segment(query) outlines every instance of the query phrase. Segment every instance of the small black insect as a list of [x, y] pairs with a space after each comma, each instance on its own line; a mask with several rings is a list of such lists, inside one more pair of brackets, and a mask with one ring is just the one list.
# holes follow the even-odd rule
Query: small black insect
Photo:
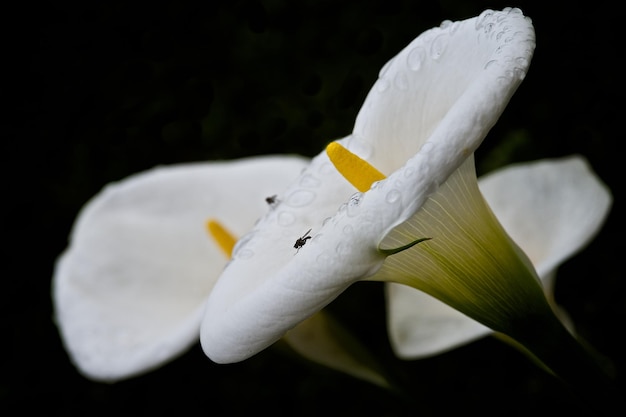
[[303, 247], [308, 239], [311, 239], [311, 236], [308, 236], [312, 229], [309, 229], [303, 236], [297, 239], [294, 245], [294, 249], [295, 247], [299, 252], [299, 249]]
[[269, 206], [274, 205], [276, 203], [277, 199], [276, 200], [277, 195], [274, 195], [267, 197], [265, 200]]

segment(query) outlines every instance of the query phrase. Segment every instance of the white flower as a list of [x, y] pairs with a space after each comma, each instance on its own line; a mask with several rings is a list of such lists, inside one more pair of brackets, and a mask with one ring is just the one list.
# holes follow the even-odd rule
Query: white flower
[[[586, 246], [595, 236], [601, 227], [610, 209], [612, 199], [610, 191], [595, 175], [584, 158], [579, 156], [512, 165], [479, 178], [480, 189], [498, 219], [512, 238], [528, 255], [543, 283], [546, 295], [563, 320], [567, 322], [568, 318], [555, 303], [553, 297], [554, 280], [558, 266]], [[399, 357], [406, 359], [416, 359], [440, 353], [492, 333], [490, 329], [426, 294], [403, 285], [388, 283], [386, 287], [388, 314], [388, 327], [391, 344]]]
[[108, 186], [82, 208], [72, 231], [68, 248], [57, 261], [53, 279], [53, 296], [56, 320], [65, 346], [72, 360], [84, 375], [95, 380], [114, 381], [146, 372], [176, 357], [197, 342], [205, 300], [228, 259], [207, 232], [205, 226], [207, 219], [216, 217], [235, 237], [249, 230], [260, 215], [271, 209], [265, 199], [274, 195], [298, 175], [309, 160], [299, 157], [269, 156], [224, 162], [185, 164], [156, 168], [130, 177]]
[[[226, 363], [246, 359], [272, 344], [291, 328], [320, 310], [354, 282], [367, 279], [403, 283], [426, 291], [493, 327], [510, 329], [525, 308], [544, 308], [545, 299], [530, 263], [499, 226], [478, 192], [472, 155], [500, 115], [527, 71], [535, 45], [533, 25], [517, 8], [495, 12], [488, 9], [478, 17], [454, 23], [449, 21], [422, 34], [383, 67], [359, 114], [352, 134], [327, 148], [333, 162], [323, 151], [288, 189], [277, 196], [281, 202], [236, 244], [232, 259], [210, 294], [201, 329], [202, 348], [213, 361]], [[356, 161], [341, 145], [366, 161]], [[474, 297], [484, 289], [486, 296]]]
[[[70, 246], [58, 260], [53, 280], [53, 293], [56, 319], [65, 345], [73, 362], [85, 376], [95, 380], [113, 382], [147, 372], [175, 358], [198, 341], [203, 305], [231, 253], [238, 236], [249, 230], [256, 219], [277, 204], [275, 193], [285, 187], [307, 165], [308, 159], [292, 156], [268, 156], [231, 161], [173, 165], [140, 173], [108, 186], [83, 207], [72, 232]], [[356, 339], [327, 313], [322, 311], [305, 321], [285, 335], [285, 346], [306, 359], [384, 387], [390, 386], [377, 362]]]

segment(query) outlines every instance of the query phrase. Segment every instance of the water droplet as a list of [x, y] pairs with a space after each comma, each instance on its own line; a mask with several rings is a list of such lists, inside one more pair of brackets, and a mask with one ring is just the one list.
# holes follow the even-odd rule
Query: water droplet
[[529, 65], [528, 59], [525, 57], [519, 57], [515, 60], [518, 65], [523, 69], [527, 68]]
[[238, 240], [235, 245], [232, 252], [232, 258], [239, 257], [240, 253], [246, 251], [252, 252], [252, 251], [248, 249], [244, 249], [244, 246], [254, 237], [255, 233], [256, 232], [250, 232]]
[[406, 75], [402, 72], [399, 73], [395, 75], [394, 82], [395, 86], [401, 91], [406, 91], [409, 87], [409, 81]]
[[385, 63], [379, 72], [378, 76], [379, 78], [383, 78], [390, 67], [391, 66], [394, 59], [390, 59], [389, 61]]
[[418, 71], [421, 67], [424, 61], [425, 57], [425, 52], [422, 47], [417, 47], [410, 51], [407, 57], [407, 64], [410, 69], [414, 71]]
[[353, 227], [350, 225], [346, 225], [345, 227], [344, 225], [343, 232], [347, 235], [351, 235], [353, 232]]
[[483, 27], [486, 21], [491, 18], [493, 14], [493, 10], [485, 10], [476, 18], [476, 22], [475, 27], [477, 30]]
[[377, 82], [376, 83], [376, 88], [378, 92], [382, 92], [386, 91], [389, 87], [389, 83], [387, 80], [383, 78], [379, 78]]
[[405, 178], [409, 178], [413, 175], [414, 171], [414, 169], [412, 168], [405, 168], [404, 171], [404, 176]]
[[284, 226], [285, 227], [290, 225], [294, 223], [296, 218], [296, 217], [293, 213], [289, 212], [282, 212], [278, 214], [278, 219], [277, 221], [280, 226]]
[[319, 173], [322, 175], [327, 175], [331, 173], [336, 172], [336, 170], [333, 164], [329, 162], [325, 162], [319, 165]]
[[438, 60], [444, 53], [447, 46], [448, 38], [447, 34], [442, 34], [433, 39], [431, 44], [430, 55], [433, 60]]
[[292, 207], [303, 207], [308, 205], [314, 200], [316, 195], [314, 192], [307, 190], [296, 190], [291, 194], [287, 197], [286, 204]]
[[375, 182], [371, 185], [370, 190], [381, 189], [383, 188], [385, 180], [380, 180]]
[[454, 34], [459, 28], [461, 24], [461, 22], [460, 21], [456, 21], [448, 28], [450, 33], [450, 34]]
[[394, 190], [389, 191], [386, 196], [386, 201], [389, 203], [394, 203], [400, 200], [401, 195], [400, 191], [394, 189]]
[[317, 262], [324, 265], [328, 264], [330, 260], [330, 256], [326, 253], [322, 253], [318, 255], [316, 259]]
[[300, 181], [300, 185], [303, 187], [310, 188], [314, 188], [319, 186], [321, 182], [318, 178], [314, 177], [310, 174], [307, 174], [302, 177]]
[[242, 249], [237, 253], [236, 258], [239, 259], [249, 259], [253, 257], [254, 253], [252, 250], [248, 249]]
[[346, 242], [342, 241], [338, 243], [336, 247], [336, 253], [340, 256], [342, 256], [348, 253], [350, 248], [350, 245]]
[[363, 194], [364, 193], [358, 192], [357, 192], [350, 197], [349, 204], [351, 206], [355, 206], [359, 204], [362, 198]]
[[491, 60], [489, 61], [485, 64], [484, 69], [486, 69], [493, 65], [498, 61], [496, 60]]
[[363, 195], [364, 194], [359, 192], [352, 195], [347, 205], [347, 212], [348, 216], [352, 216], [356, 215], [358, 211], [358, 207], [361, 201]]

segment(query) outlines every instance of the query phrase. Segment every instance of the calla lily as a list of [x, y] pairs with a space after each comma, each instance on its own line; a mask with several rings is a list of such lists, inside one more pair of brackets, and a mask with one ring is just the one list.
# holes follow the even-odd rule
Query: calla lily
[[[610, 209], [612, 199], [610, 191], [593, 172], [584, 157], [576, 155], [567, 158], [512, 165], [479, 178], [479, 187], [494, 213], [507, 232], [529, 257], [542, 281], [548, 299], [563, 321], [569, 322], [566, 314], [555, 304], [553, 296], [554, 281], [558, 266], [586, 246], [595, 236], [601, 227]], [[471, 319], [427, 294], [403, 285], [389, 283], [386, 287], [389, 335], [392, 346], [399, 357], [406, 359], [417, 359], [446, 351], [492, 333], [491, 329]]]
[[53, 278], [53, 296], [56, 320], [65, 346], [75, 364], [84, 375], [95, 380], [112, 381], [130, 377], [148, 371], [176, 357], [198, 341], [200, 324], [206, 298], [228, 258], [205, 230], [205, 223], [209, 217], [216, 218], [235, 235], [242, 235], [268, 207], [265, 198], [270, 197], [296, 177], [309, 160], [304, 158], [269, 156], [225, 162], [185, 164], [156, 168], [130, 177], [108, 186], [82, 209], [72, 230], [69, 247], [58, 259]]
[[[238, 236], [250, 228], [259, 216], [274, 206], [274, 193], [287, 186], [307, 164], [308, 159], [294, 156], [267, 156], [224, 162], [185, 164], [156, 168], [130, 177], [108, 186], [83, 208], [72, 231], [70, 246], [58, 259], [53, 280], [53, 293], [56, 320], [64, 343], [76, 367], [89, 379], [112, 382], [147, 372], [173, 359], [198, 341], [204, 302], [228, 259]], [[375, 359], [344, 328], [325, 312], [321, 312], [302, 323], [285, 337], [285, 346], [306, 359], [386, 388], [390, 385]]]
[[263, 217], [236, 245], [232, 258], [209, 296], [201, 329], [201, 344], [206, 354], [214, 361], [222, 363], [242, 361], [276, 342], [284, 333], [331, 302], [349, 286], [362, 279], [402, 283], [423, 290], [490, 327], [504, 332], [516, 330], [523, 316], [549, 310], [531, 263], [500, 227], [478, 190], [472, 155], [497, 120], [525, 75], [536, 43], [531, 22], [519, 9], [488, 10], [473, 19], [445, 23], [422, 34], [385, 65], [359, 112], [352, 135], [335, 142], [315, 158], [292, 186], [278, 196], [280, 203]]
[[609, 412], [619, 400], [612, 382], [587, 351], [563, 325], [552, 310], [532, 262], [503, 229], [478, 188], [473, 154], [499, 117], [526, 74], [536, 44], [532, 23], [519, 9], [487, 10], [477, 17], [453, 23], [448, 21], [423, 33], [384, 66], [358, 114], [352, 134], [329, 145], [278, 198], [279, 203], [236, 243], [232, 261], [226, 266], [208, 298], [200, 332], [201, 345], [206, 355], [218, 364], [245, 360], [278, 341], [286, 332], [321, 310], [352, 284], [365, 280], [399, 283], [423, 291], [509, 339], [545, 369], [567, 383], [582, 401], [589, 400]]

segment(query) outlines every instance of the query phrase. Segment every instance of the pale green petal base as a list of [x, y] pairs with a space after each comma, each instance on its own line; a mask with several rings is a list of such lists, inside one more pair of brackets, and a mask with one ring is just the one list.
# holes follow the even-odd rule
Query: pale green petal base
[[393, 229], [381, 242], [380, 247], [384, 249], [396, 248], [422, 237], [432, 238], [387, 258], [381, 269], [372, 279], [405, 284], [425, 292], [490, 328], [511, 338], [528, 354], [565, 382], [583, 402], [602, 413], [609, 413], [621, 403], [612, 383], [589, 352], [575, 339], [554, 314], [544, 294], [543, 289], [530, 261], [504, 231], [479, 192], [473, 164], [473, 158], [469, 158], [429, 199], [418, 212], [407, 221]]
[[541, 285], [529, 260], [507, 235], [486, 204], [478, 188], [473, 161], [471, 156], [428, 200], [421, 209], [407, 221], [394, 228], [380, 243], [380, 249], [396, 248], [422, 237], [432, 238], [407, 250], [387, 258], [381, 269], [373, 279], [401, 283], [424, 291], [494, 330], [508, 333], [512, 331], [511, 324], [527, 315], [545, 314], [547, 305]]
[[[558, 317], [570, 331], [574, 332], [574, 325], [566, 311], [556, 304], [553, 294], [556, 272], [559, 265], [585, 247], [595, 236], [602, 226], [612, 204], [611, 192], [595, 174], [585, 159], [579, 155], [573, 155], [568, 157], [514, 164], [510, 165], [479, 178], [478, 185], [489, 206], [509, 235], [530, 258], [543, 284], [546, 296]], [[427, 294], [403, 285], [388, 283], [386, 289], [388, 316], [388, 328], [391, 344], [398, 356], [405, 359], [416, 359], [449, 350], [492, 333], [489, 329]]]

